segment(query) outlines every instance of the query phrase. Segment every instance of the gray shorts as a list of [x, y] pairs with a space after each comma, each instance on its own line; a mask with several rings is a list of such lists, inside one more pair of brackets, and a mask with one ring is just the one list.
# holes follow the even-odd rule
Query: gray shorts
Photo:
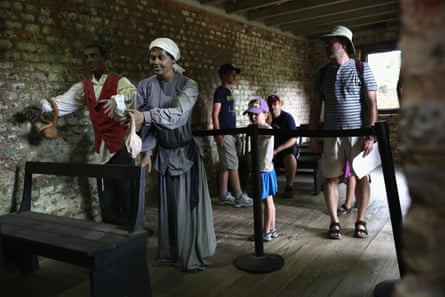
[[[323, 141], [322, 168], [324, 177], [329, 178], [333, 178], [338, 177], [344, 175], [345, 165], [346, 160], [349, 160], [352, 164], [352, 159], [360, 153], [363, 149], [363, 137], [325, 137]], [[351, 173], [355, 174], [351, 166]]]
[[224, 135], [224, 147], [217, 146], [218, 154], [219, 156], [220, 166], [225, 169], [232, 170], [238, 170], [239, 163], [236, 144], [236, 139], [234, 136], [230, 135]]

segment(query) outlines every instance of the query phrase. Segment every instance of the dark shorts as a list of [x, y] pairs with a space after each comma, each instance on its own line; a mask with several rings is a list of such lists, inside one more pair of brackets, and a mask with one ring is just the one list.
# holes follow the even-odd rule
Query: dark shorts
[[275, 156], [273, 162], [274, 160], [275, 165], [277, 165], [281, 167], [283, 167], [283, 160], [285, 155], [292, 154], [294, 155], [297, 160], [299, 156], [299, 149], [297, 144], [295, 144], [295, 145], [289, 148], [282, 151]]

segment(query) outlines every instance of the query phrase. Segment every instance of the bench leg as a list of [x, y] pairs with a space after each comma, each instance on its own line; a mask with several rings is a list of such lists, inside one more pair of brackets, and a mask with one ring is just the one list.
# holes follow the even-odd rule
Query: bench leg
[[90, 291], [91, 297], [100, 297], [104, 296], [111, 297], [125, 297], [124, 292], [122, 279], [119, 275], [119, 265], [118, 264], [109, 266], [104, 269], [100, 270], [94, 270], [90, 269], [89, 275], [90, 281]]
[[19, 264], [21, 269], [23, 273], [31, 273], [36, 272], [40, 270], [40, 268], [37, 256], [32, 254], [22, 254], [21, 256], [20, 254]]
[[0, 237], [0, 296], [6, 296], [5, 282], [4, 277], [4, 265], [3, 254], [3, 250], [1, 242], [1, 235]]
[[313, 181], [314, 189], [314, 195], [318, 195], [321, 192], [323, 183], [323, 176], [322, 172], [320, 168], [315, 168], [314, 171], [314, 183]]
[[125, 282], [125, 291], [127, 296], [132, 297], [152, 297], [148, 268], [147, 267], [147, 261], [145, 251], [145, 247], [144, 249], [136, 252], [130, 257], [127, 258], [125, 262], [126, 266], [124, 269], [126, 272], [124, 276]]
[[5, 259], [10, 259], [15, 263], [17, 264], [22, 274], [28, 274], [39, 271], [40, 269], [37, 255], [32, 254], [28, 252], [14, 250], [10, 248], [6, 248], [4, 249], [5, 255]]
[[319, 184], [317, 169], [314, 169], [313, 176], [313, 195], [318, 195], [319, 193], [318, 188], [319, 190], [319, 187], [318, 182]]
[[90, 269], [90, 291], [92, 297], [146, 297], [150, 297], [152, 296], [145, 252], [145, 245], [144, 248], [133, 252], [132, 255], [124, 258], [118, 263], [100, 270], [94, 270]]

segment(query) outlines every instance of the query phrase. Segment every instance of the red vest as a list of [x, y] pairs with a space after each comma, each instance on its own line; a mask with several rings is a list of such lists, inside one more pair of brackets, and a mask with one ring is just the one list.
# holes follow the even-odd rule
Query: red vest
[[95, 137], [95, 151], [99, 152], [101, 140], [103, 140], [109, 151], [113, 153], [121, 150], [124, 136], [127, 134], [127, 127], [114, 120], [104, 113], [104, 104], [98, 101], [102, 99], [110, 99], [112, 95], [116, 95], [118, 83], [121, 77], [113, 75], [108, 75], [98, 99], [95, 98], [94, 90], [91, 77], [83, 81], [83, 85], [85, 94], [85, 99], [89, 110]]

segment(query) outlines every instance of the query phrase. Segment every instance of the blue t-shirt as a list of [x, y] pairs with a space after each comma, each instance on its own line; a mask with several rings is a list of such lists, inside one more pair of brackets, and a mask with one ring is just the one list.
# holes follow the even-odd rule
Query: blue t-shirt
[[[292, 115], [282, 110], [279, 116], [275, 118], [272, 119], [272, 128], [277, 129], [296, 130], [296, 126], [295, 121]], [[294, 137], [296, 136], [289, 136], [281, 135], [277, 134], [275, 138], [275, 148], [285, 142], [290, 138]]]
[[230, 90], [222, 86], [220, 86], [215, 90], [214, 94], [214, 98], [213, 103], [221, 103], [221, 107], [219, 115], [220, 129], [231, 129], [236, 128], [236, 120], [235, 103], [234, 99]]

